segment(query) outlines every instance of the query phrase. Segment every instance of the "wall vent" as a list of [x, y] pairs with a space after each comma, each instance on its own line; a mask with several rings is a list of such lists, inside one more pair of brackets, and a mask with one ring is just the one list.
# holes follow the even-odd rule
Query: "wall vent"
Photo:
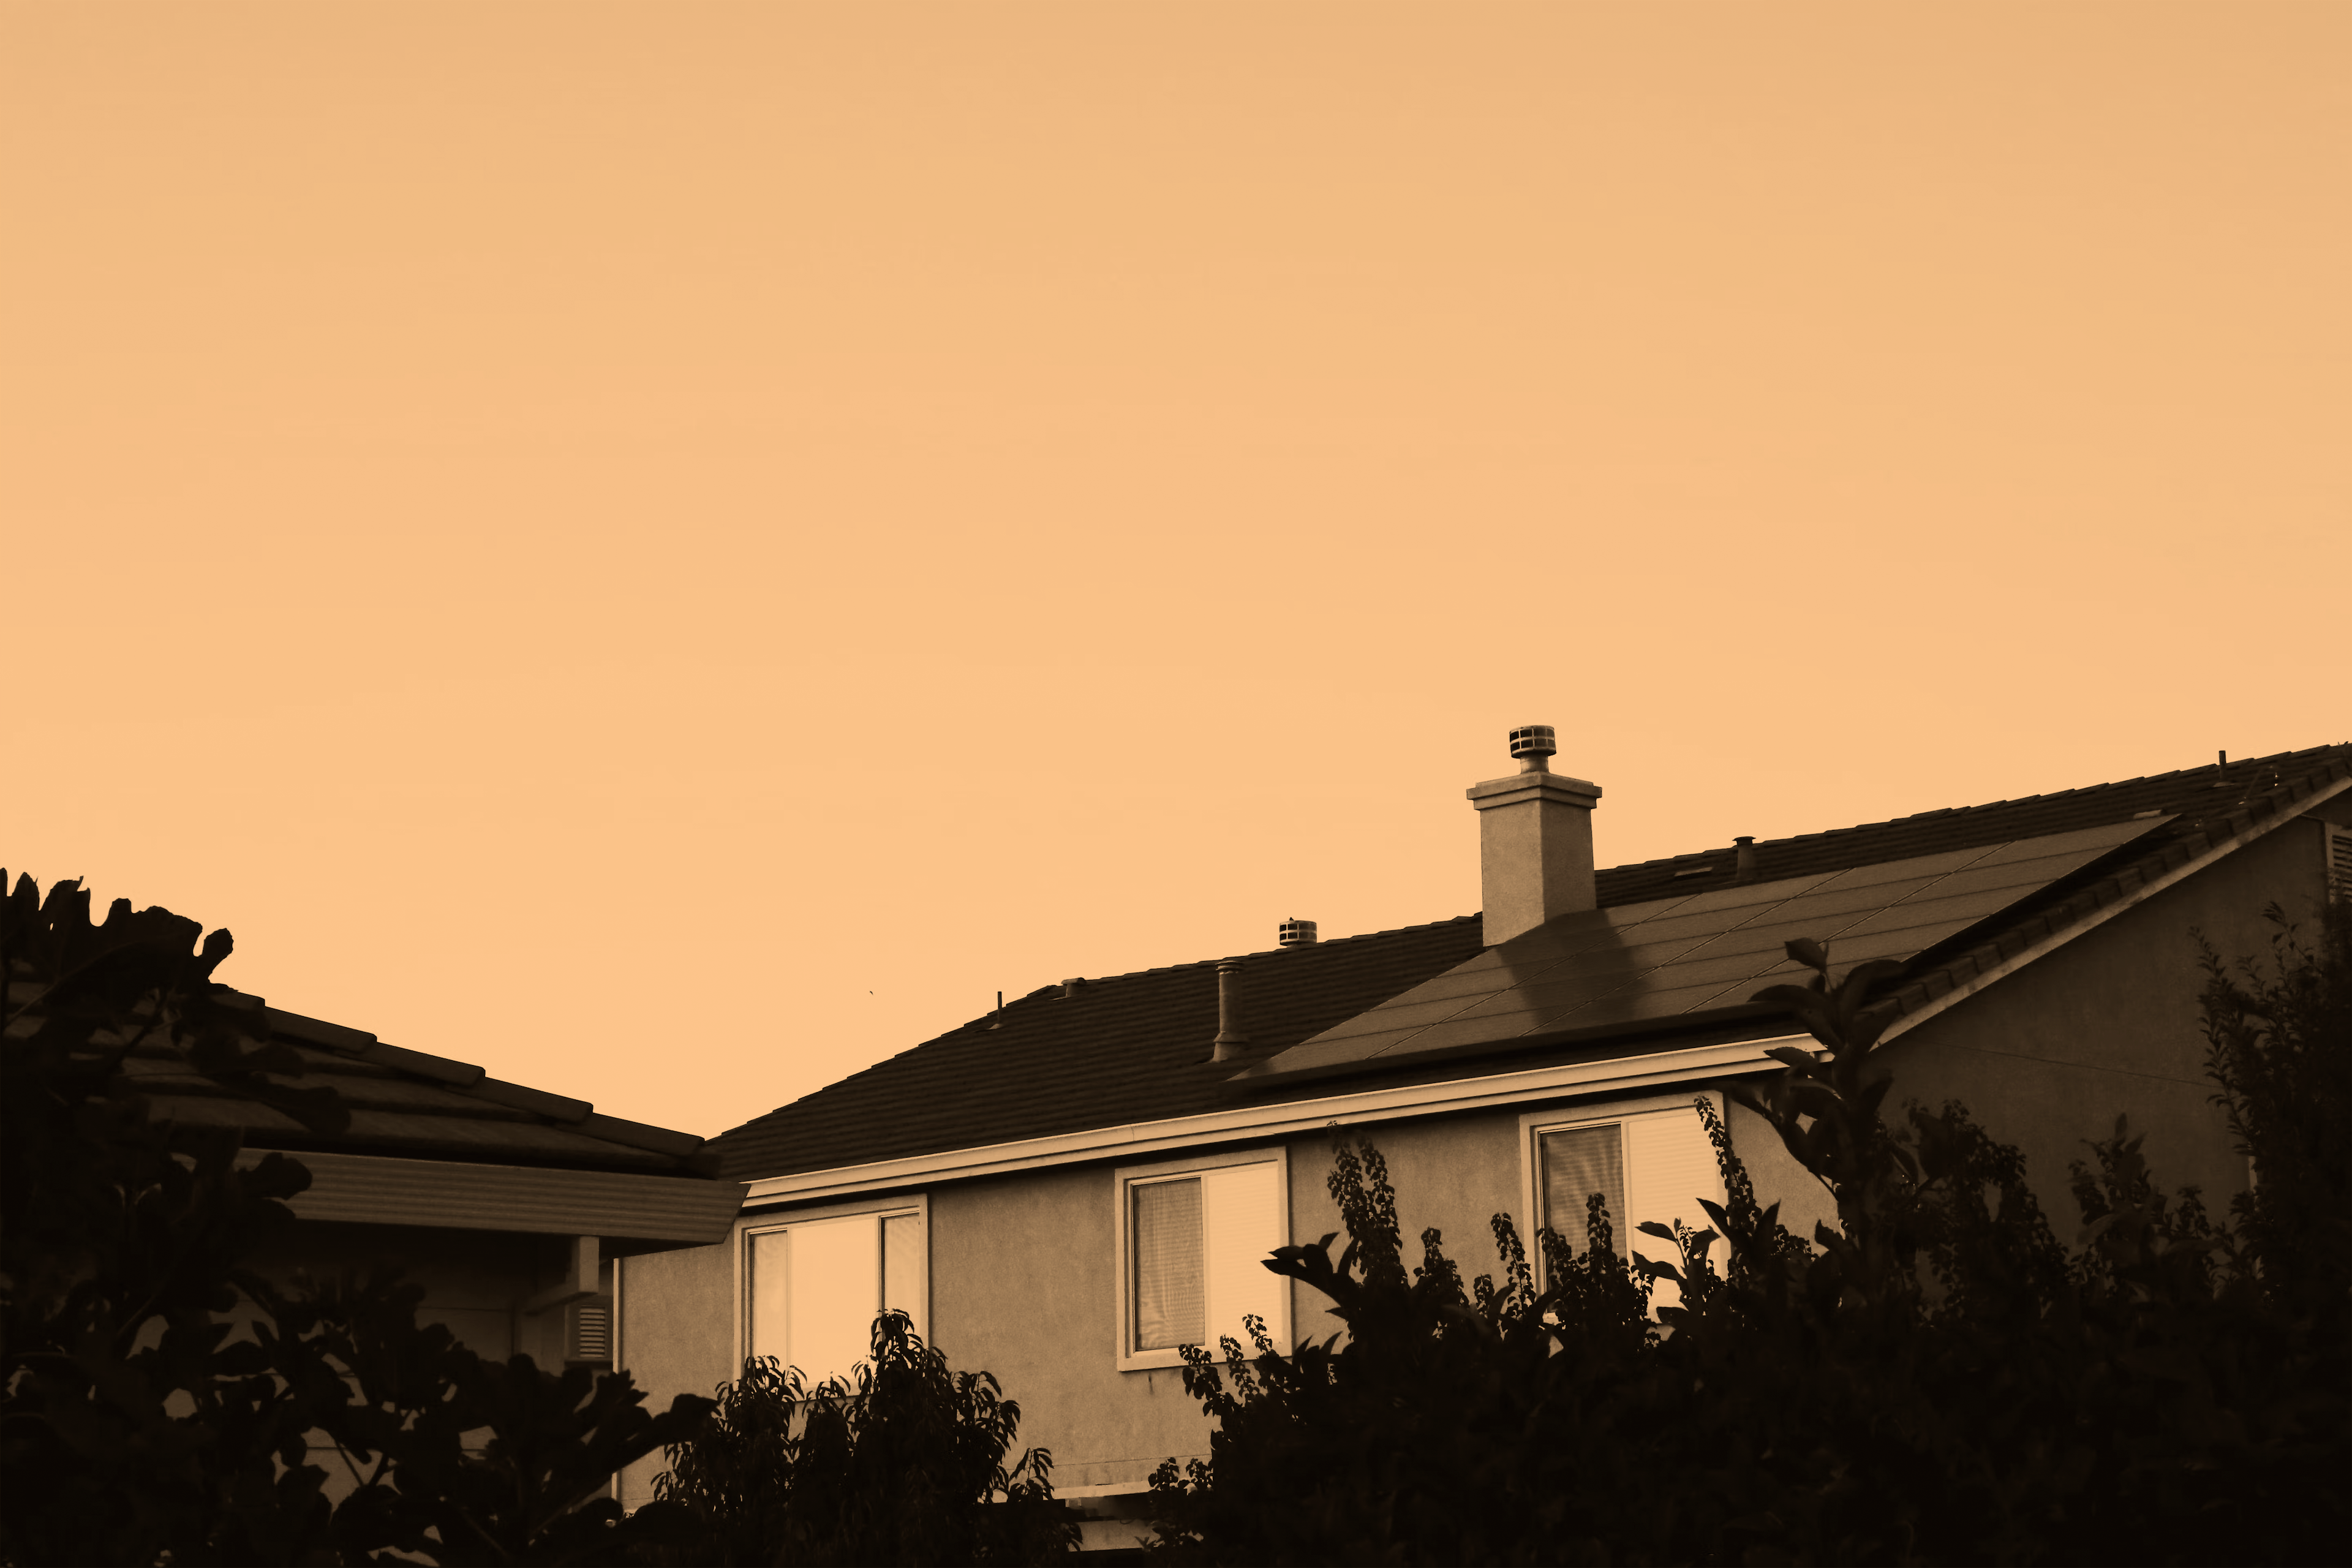
[[2331, 901], [2352, 901], [2352, 828], [2324, 822], [2328, 895]]
[[612, 1308], [610, 1297], [599, 1296], [581, 1300], [565, 1306], [563, 1321], [563, 1352], [566, 1364], [610, 1364], [613, 1358]]

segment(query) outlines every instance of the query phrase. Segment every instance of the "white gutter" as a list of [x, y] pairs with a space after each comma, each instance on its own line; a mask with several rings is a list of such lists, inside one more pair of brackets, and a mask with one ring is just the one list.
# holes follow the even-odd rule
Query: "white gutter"
[[806, 1202], [940, 1181], [966, 1179], [1100, 1159], [1287, 1136], [1339, 1124], [1357, 1124], [1497, 1107], [1564, 1095], [1622, 1092], [1688, 1080], [1780, 1069], [1765, 1052], [1784, 1044], [1812, 1048], [1811, 1036], [1796, 1034], [1433, 1083], [1244, 1107], [751, 1181], [745, 1203]]

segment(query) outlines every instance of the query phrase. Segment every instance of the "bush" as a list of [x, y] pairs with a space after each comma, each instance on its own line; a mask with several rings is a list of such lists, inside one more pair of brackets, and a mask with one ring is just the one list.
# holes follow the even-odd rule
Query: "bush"
[[[1721, 1121], [1701, 1101], [1727, 1193], [1704, 1232], [1644, 1226], [1659, 1258], [1621, 1262], [1597, 1196], [1581, 1251], [1543, 1231], [1547, 1286], [1539, 1292], [1507, 1215], [1493, 1220], [1502, 1272], [1465, 1286], [1433, 1229], [1409, 1278], [1384, 1166], [1369, 1143], [1339, 1149], [1330, 1182], [1349, 1240], [1335, 1264], [1329, 1243], [1281, 1248], [1266, 1266], [1329, 1295], [1347, 1332], [1283, 1356], [1253, 1321], [1254, 1356], [1227, 1338], [1222, 1364], [1188, 1349], [1185, 1384], [1217, 1421], [1210, 1462], [1154, 1477], [1160, 1553], [1203, 1563], [2109, 1563], [2340, 1561], [2346, 1529], [2347, 1403], [2340, 1347], [2301, 1306], [2309, 1240], [2285, 1232], [2243, 1239], [2213, 1225], [2191, 1193], [2167, 1199], [2122, 1123], [2074, 1177], [2084, 1222], [2072, 1251], [2057, 1242], [2023, 1179], [2022, 1160], [1952, 1105], [1882, 1119], [1889, 1085], [1872, 1055], [1887, 1016], [1866, 1004], [1891, 966], [1865, 965], [1833, 987], [1822, 948], [1791, 943], [1816, 980], [1765, 994], [1797, 1010], [1828, 1052], [1778, 1051], [1788, 1070], [1747, 1103], [1834, 1196], [1839, 1221], [1801, 1239], [1759, 1207]], [[2336, 1026], [2291, 1024], [2268, 1002], [2266, 1034], [2230, 1033], [2242, 1087], [2278, 1066], [2277, 1040], [2294, 1037], [2340, 1061], [2347, 1046]], [[2279, 1200], [2281, 1213], [2345, 1213], [2341, 1171], [2321, 1160], [2318, 1191]], [[1649, 1289], [1660, 1278], [1678, 1283], [1682, 1304], [1650, 1315]], [[2263, 1116], [2240, 1112], [2260, 1165], [2264, 1163]]]
[[[278, 1289], [242, 1266], [257, 1248], [286, 1239], [296, 1221], [284, 1201], [309, 1187], [309, 1172], [280, 1152], [242, 1170], [235, 1130], [156, 1122], [124, 1063], [142, 1045], [167, 1041], [178, 1064], [238, 1096], [278, 1106], [320, 1132], [340, 1131], [348, 1116], [331, 1091], [284, 1083], [302, 1070], [296, 1052], [257, 1038], [251, 1016], [209, 978], [232, 942], [159, 907], [135, 912], [119, 900], [98, 926], [77, 883], [55, 884], [45, 900], [26, 877], [0, 904], [0, 973], [6, 985], [0, 1031], [0, 1561], [8, 1563], [324, 1563], [386, 1561], [392, 1550], [445, 1563], [595, 1562], [625, 1555], [632, 1535], [602, 1489], [615, 1468], [674, 1438], [703, 1403], [688, 1397], [657, 1417], [625, 1376], [544, 1373], [527, 1357], [488, 1363], [413, 1315], [423, 1292], [389, 1276]], [[331, 1503], [328, 1471], [310, 1459], [314, 1440], [331, 1447], [351, 1489]]]
[[830, 1379], [808, 1389], [800, 1372], [768, 1359], [748, 1363], [740, 1381], [719, 1386], [715, 1408], [697, 1429], [667, 1448], [668, 1471], [656, 1479], [656, 1502], [638, 1513], [640, 1525], [665, 1532], [667, 1562], [736, 1565], [1034, 1563], [1067, 1553], [1077, 1530], [1052, 1497], [1050, 1451], [1029, 1449], [1009, 1471], [1003, 1463], [1017, 1435], [1020, 1412], [987, 1372], [953, 1373], [940, 1352], [925, 1345], [903, 1312], [887, 1311], [873, 1324], [870, 1362], [858, 1364], [852, 1380]]

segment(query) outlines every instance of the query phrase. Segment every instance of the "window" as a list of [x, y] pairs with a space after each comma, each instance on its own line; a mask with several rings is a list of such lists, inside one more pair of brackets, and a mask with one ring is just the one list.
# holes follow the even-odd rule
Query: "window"
[[1279, 1150], [1120, 1170], [1115, 1177], [1119, 1365], [1125, 1371], [1181, 1365], [1180, 1346], [1197, 1343], [1215, 1354], [1219, 1339], [1229, 1335], [1249, 1347], [1244, 1317], [1259, 1316], [1278, 1345], [1288, 1350], [1289, 1281], [1261, 1266], [1275, 1248], [1288, 1244], [1286, 1159]]
[[811, 1384], [829, 1376], [846, 1377], [856, 1364], [869, 1359], [873, 1321], [885, 1307], [905, 1310], [921, 1334], [928, 1321], [924, 1207], [919, 1204], [845, 1214], [836, 1206], [770, 1224], [751, 1221], [745, 1233], [746, 1357], [773, 1357], [786, 1366], [797, 1366]]
[[[1672, 1226], [1677, 1218], [1694, 1231], [1714, 1227], [1697, 1200], [1723, 1203], [1724, 1190], [1711, 1142], [1696, 1111], [1686, 1099], [1644, 1100], [1610, 1108], [1523, 1116], [1521, 1154], [1527, 1169], [1528, 1207], [1538, 1226], [1553, 1228], [1579, 1253], [1586, 1249], [1589, 1194], [1599, 1192], [1606, 1198], [1616, 1247], [1622, 1257], [1637, 1251], [1654, 1261], [1680, 1261], [1667, 1244], [1635, 1229], [1645, 1220]], [[1652, 1297], [1654, 1307], [1676, 1304], [1680, 1292], [1671, 1282], [1660, 1282]], [[1719, 1270], [1727, 1254], [1719, 1239], [1708, 1254]]]

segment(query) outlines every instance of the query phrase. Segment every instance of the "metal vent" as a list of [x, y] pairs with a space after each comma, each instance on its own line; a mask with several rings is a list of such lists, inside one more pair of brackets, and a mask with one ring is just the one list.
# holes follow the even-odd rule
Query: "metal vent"
[[1537, 757], [1549, 757], [1557, 754], [1555, 728], [1549, 725], [1527, 725], [1509, 731], [1509, 752], [1516, 761]]
[[2352, 828], [2326, 824], [2326, 871], [2330, 901], [2352, 901]]
[[1295, 919], [1284, 921], [1278, 929], [1278, 944], [1285, 948], [1312, 944], [1318, 942], [1318, 923], [1313, 921], [1302, 921]]
[[563, 1335], [564, 1358], [567, 1363], [609, 1364], [613, 1358], [612, 1311], [609, 1297], [591, 1297], [572, 1303], [564, 1309]]

